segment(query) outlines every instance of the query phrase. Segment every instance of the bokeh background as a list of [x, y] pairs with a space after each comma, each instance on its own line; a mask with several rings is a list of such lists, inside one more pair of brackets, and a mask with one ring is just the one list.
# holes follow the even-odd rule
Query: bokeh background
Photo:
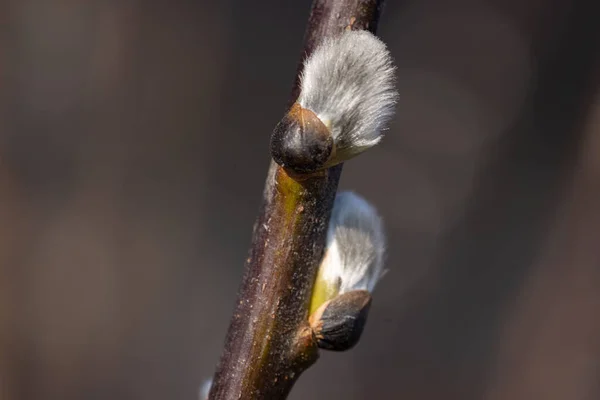
[[[211, 376], [221, 352], [268, 167], [270, 132], [285, 110], [301, 50], [310, 1], [4, 0], [0, 2], [0, 396], [1, 400], [196, 399], [203, 380]], [[592, 400], [600, 398], [600, 67], [598, 62], [600, 7], [587, 0], [388, 0], [378, 31], [396, 59], [401, 97], [397, 115], [382, 145], [345, 165], [340, 189], [356, 190], [376, 205], [385, 219], [389, 240], [388, 273], [376, 290], [370, 320], [360, 344], [348, 353], [327, 354], [299, 380], [290, 399]]]

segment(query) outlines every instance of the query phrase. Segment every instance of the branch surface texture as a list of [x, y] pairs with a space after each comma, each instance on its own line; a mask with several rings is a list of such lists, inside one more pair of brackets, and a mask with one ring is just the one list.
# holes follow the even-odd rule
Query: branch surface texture
[[[274, 131], [271, 144], [271, 152], [275, 161], [271, 163], [264, 191], [264, 200], [254, 228], [251, 248], [246, 262], [244, 276], [222, 354], [209, 394], [210, 400], [267, 399], [285, 399], [301, 373], [317, 360], [319, 347], [342, 350], [351, 347], [357, 339], [354, 333], [329, 340], [328, 332], [338, 332], [336, 321], [338, 310], [356, 309], [356, 315], [365, 314], [371, 299], [366, 290], [351, 291], [329, 308], [321, 307], [317, 319], [308, 316], [315, 282], [324, 253], [329, 225], [343, 162], [363, 149], [346, 145], [349, 138], [334, 130], [338, 128], [335, 116], [329, 121], [313, 109], [314, 113], [302, 106], [320, 102], [314, 97], [303, 99], [302, 75], [305, 62], [321, 44], [346, 32], [366, 30], [375, 33], [383, 1], [371, 0], [314, 0], [305, 37], [303, 56], [292, 93], [290, 110]], [[350, 333], [360, 332], [363, 324], [353, 322]], [[384, 92], [372, 95], [389, 95], [391, 103], [395, 94]], [[376, 115], [365, 123], [377, 124]], [[322, 335], [315, 335], [317, 324]], [[387, 67], [387, 59], [382, 58], [382, 65]]]

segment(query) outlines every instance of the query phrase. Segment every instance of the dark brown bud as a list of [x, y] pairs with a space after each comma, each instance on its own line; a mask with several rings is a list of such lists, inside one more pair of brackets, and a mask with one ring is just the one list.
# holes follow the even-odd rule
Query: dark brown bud
[[355, 346], [358, 342], [365, 326], [371, 302], [371, 296], [369, 292], [365, 290], [356, 290], [341, 294], [325, 303], [310, 316], [309, 321], [314, 333], [319, 348], [328, 350], [339, 351], [345, 351], [350, 349]]
[[271, 138], [271, 153], [274, 160], [283, 167], [297, 173], [312, 173], [324, 167], [334, 151], [334, 141], [330, 131], [314, 112], [295, 103], [275, 128]]

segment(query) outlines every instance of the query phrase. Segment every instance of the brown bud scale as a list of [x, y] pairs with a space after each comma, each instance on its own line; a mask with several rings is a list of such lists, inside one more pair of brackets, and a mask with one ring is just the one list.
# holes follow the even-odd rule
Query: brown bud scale
[[356, 290], [341, 294], [325, 303], [316, 311], [311, 315], [309, 321], [317, 340], [318, 347], [322, 349], [337, 351], [345, 351], [350, 349], [357, 344], [361, 336], [365, 326], [371, 302], [371, 296], [369, 292], [365, 290]]
[[334, 152], [334, 141], [331, 132], [315, 113], [295, 103], [275, 128], [271, 138], [271, 153], [273, 158], [279, 165], [296, 173], [311, 173], [323, 168]]

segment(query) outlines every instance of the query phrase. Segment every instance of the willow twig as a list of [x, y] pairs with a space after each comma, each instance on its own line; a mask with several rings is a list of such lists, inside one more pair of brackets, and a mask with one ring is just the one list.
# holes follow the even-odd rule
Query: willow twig
[[[315, 278], [323, 253], [326, 232], [342, 169], [341, 164], [301, 178], [272, 162], [268, 174], [262, 207], [254, 227], [252, 243], [234, 313], [227, 335], [223, 354], [214, 377], [209, 400], [256, 399], [281, 399], [286, 397], [300, 374], [318, 359], [318, 347], [308, 321], [308, 309]], [[346, 30], [369, 30], [375, 34], [383, 0], [314, 0], [305, 37], [303, 56], [297, 76], [301, 73], [304, 59], [309, 56], [322, 39], [338, 35]], [[298, 78], [292, 91], [291, 104], [297, 99], [299, 92]]]

